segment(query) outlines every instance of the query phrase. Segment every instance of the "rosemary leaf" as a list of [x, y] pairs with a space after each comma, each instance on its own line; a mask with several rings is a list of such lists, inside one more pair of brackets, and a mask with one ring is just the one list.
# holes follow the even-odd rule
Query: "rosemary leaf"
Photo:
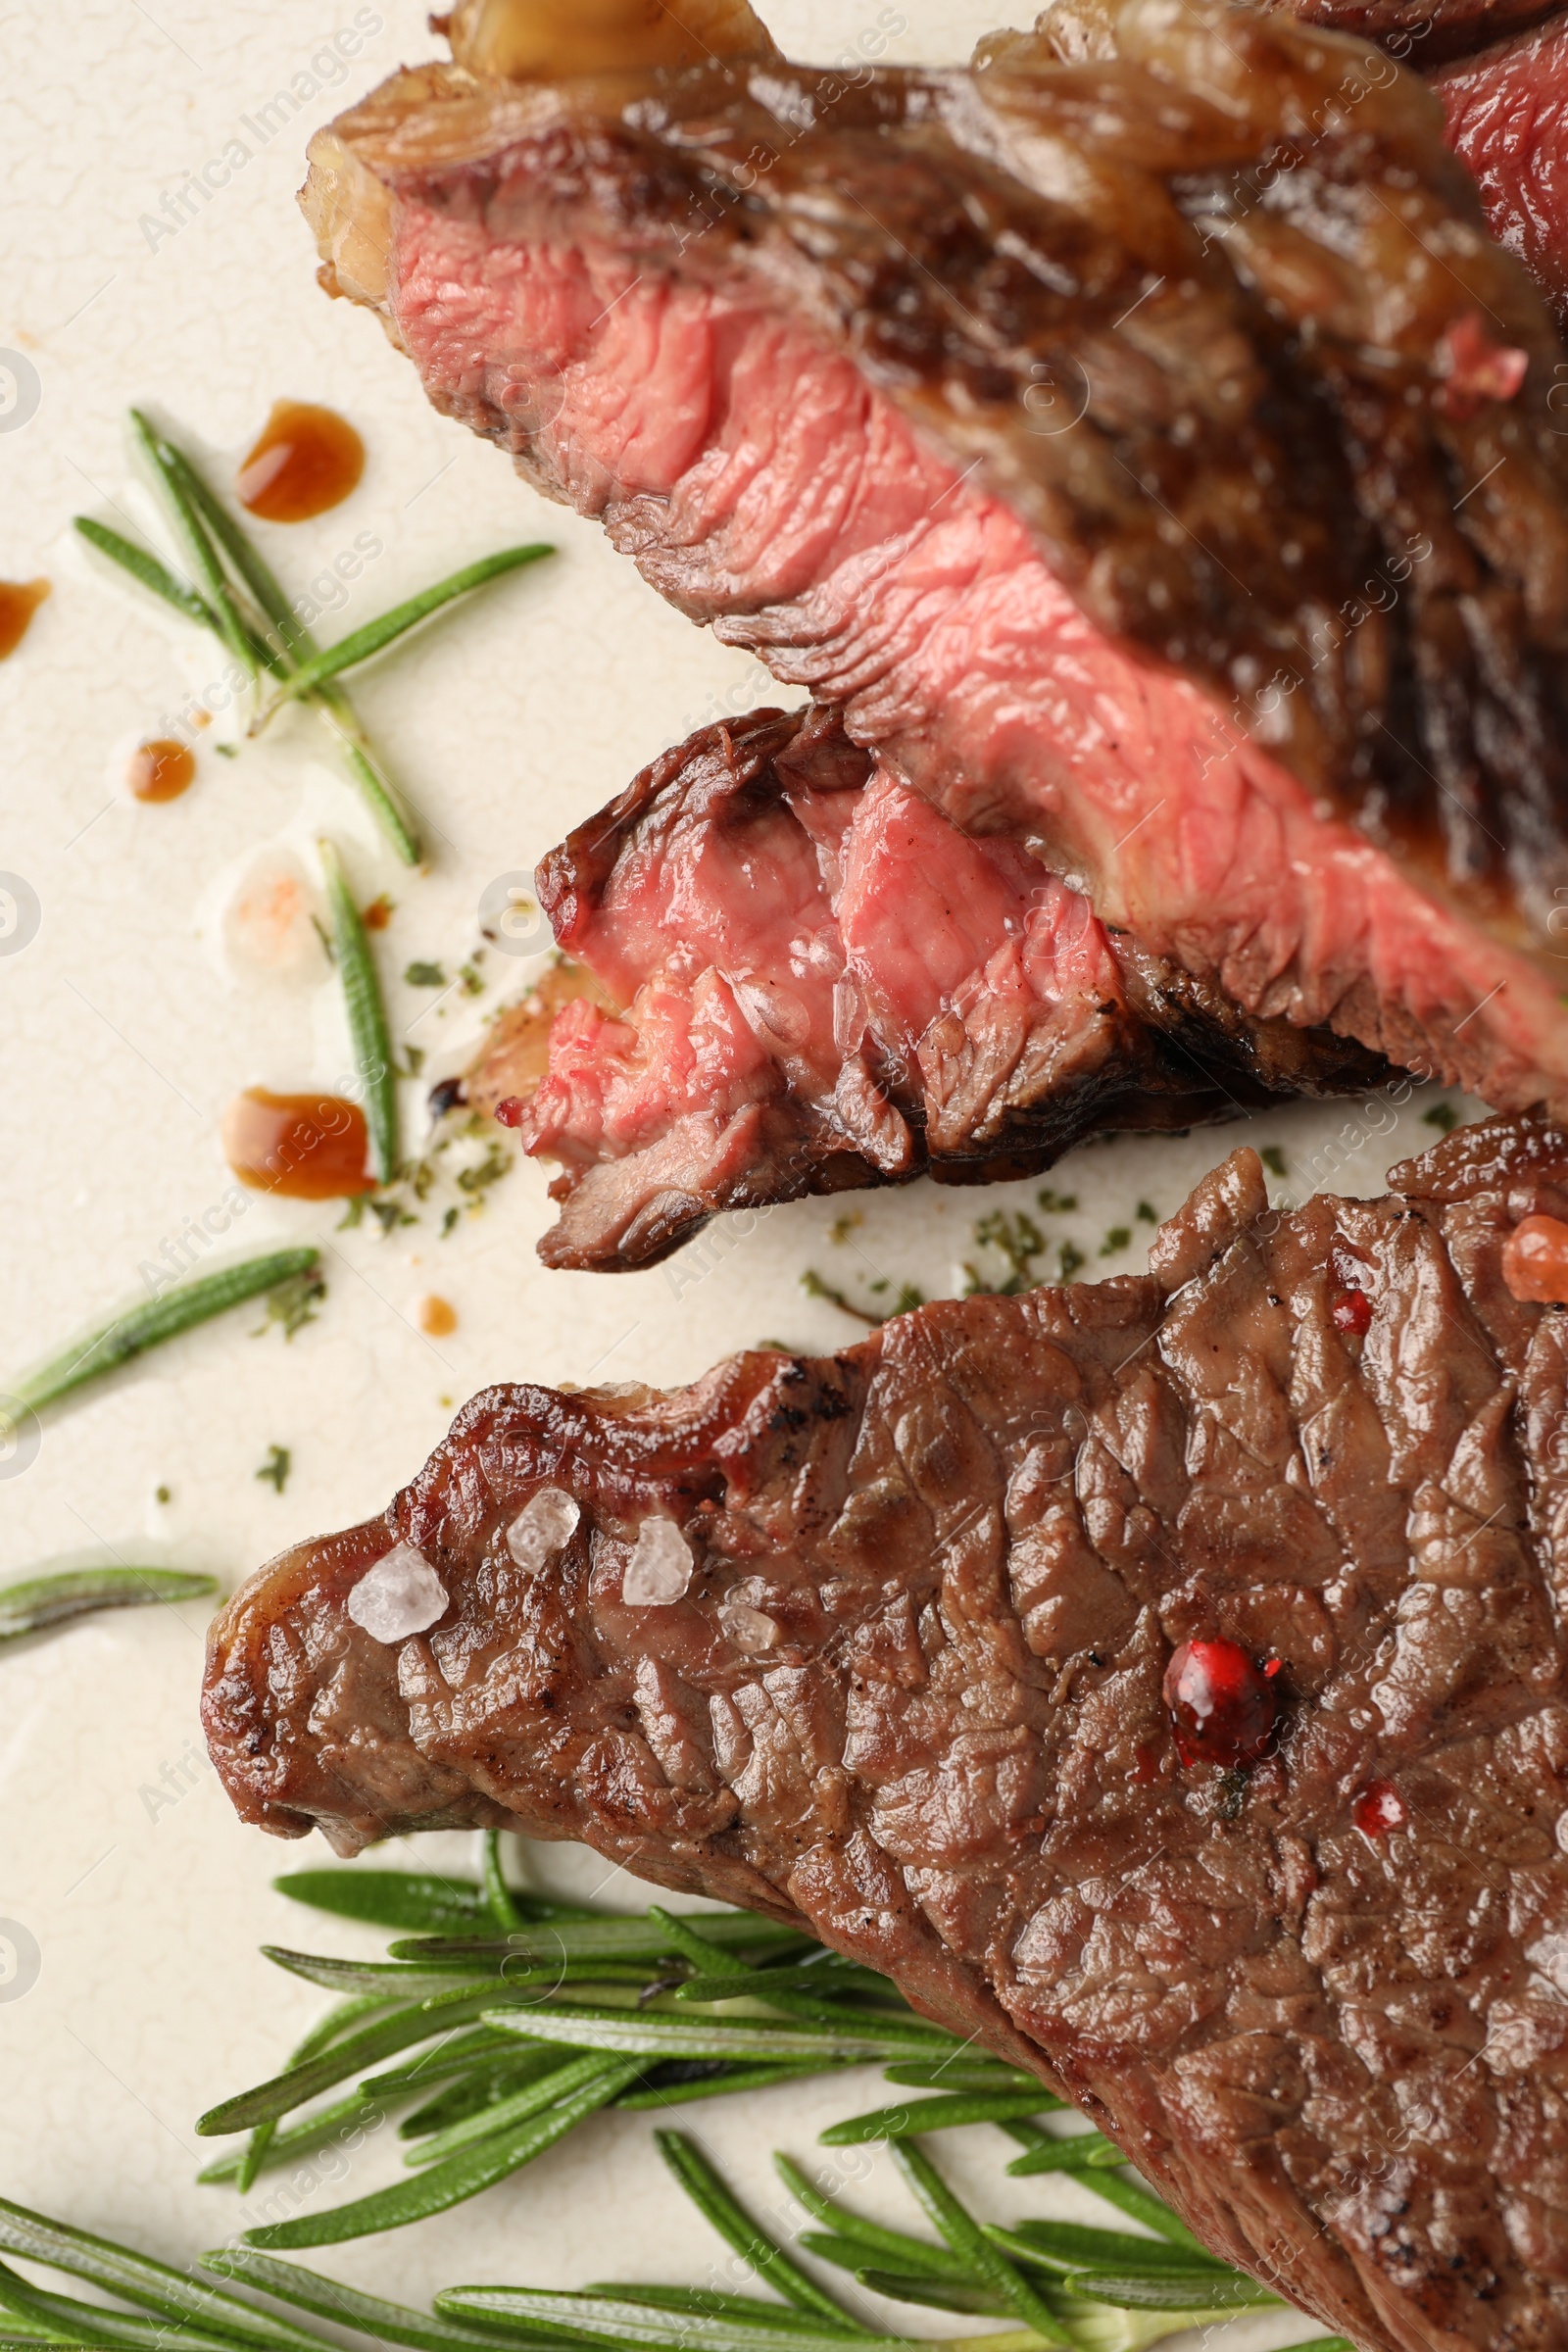
[[1029, 2221], [1009, 2228], [987, 2225], [983, 2233], [1012, 2261], [1065, 2277], [1087, 2271], [1131, 2275], [1144, 2274], [1161, 2278], [1232, 2276], [1229, 2266], [1197, 2249], [1178, 2246], [1163, 2238], [1144, 2237], [1073, 2224]]
[[155, 1568], [119, 1567], [66, 1572], [28, 1579], [0, 1589], [0, 1643], [98, 1611], [168, 1603], [211, 1596], [219, 1591], [218, 1579]]
[[290, 2325], [256, 2312], [239, 2298], [212, 2284], [189, 2278], [167, 2265], [0, 2199], [0, 2247], [24, 2258], [70, 2274], [135, 2305], [174, 2321], [181, 2330], [193, 2321], [205, 2331], [256, 2352], [320, 2352], [319, 2341]]
[[495, 2113], [504, 2099], [561, 2066], [568, 2054], [542, 2044], [514, 2055], [466, 2070], [447, 2082], [417, 2110], [403, 2119], [398, 2128], [399, 2138], [406, 2140], [424, 2138], [484, 2112]]
[[341, 2242], [414, 2224], [478, 2194], [539, 2156], [628, 2084], [640, 2070], [634, 2061], [606, 2058], [580, 2087], [544, 2112], [431, 2166], [412, 2180], [326, 2212], [247, 2231], [245, 2243], [265, 2249], [294, 2249]]
[[[1076, 2297], [1120, 2308], [1202, 2314], [1205, 2320], [1218, 2320], [1242, 2310], [1283, 2307], [1281, 2298], [1260, 2283], [1236, 2272], [1200, 2277], [1161, 2278], [1133, 2275], [1118, 2277], [1080, 2273], [1064, 2283]], [[1201, 2325], [1198, 2320], [1187, 2320], [1185, 2326]]]
[[16, 1385], [14, 1400], [36, 1412], [155, 1347], [318, 1265], [318, 1252], [314, 1247], [275, 1251], [182, 1284], [162, 1298], [128, 1308], [91, 1338], [67, 1350]]
[[1200, 2242], [1166, 2204], [1142, 2184], [1123, 2178], [1120, 2173], [1092, 2167], [1081, 2176], [1081, 2184], [1170, 2242], [1206, 2253]]
[[421, 1873], [345, 1869], [323, 1869], [289, 1874], [272, 1881], [273, 1889], [293, 1900], [334, 1916], [408, 1931], [461, 1930], [469, 1923], [477, 1928], [490, 1924], [481, 1889], [471, 1883]]
[[[360, 1993], [337, 2004], [301, 2041], [292, 2053], [290, 2065], [300, 2065], [317, 2056], [367, 2017], [385, 2006], [381, 1995]], [[239, 2194], [246, 2195], [266, 2164], [278, 2130], [275, 2118], [258, 2125], [235, 2172], [236, 2184]], [[338, 2105], [364, 2105], [363, 2099]]]
[[494, 2335], [371, 2296], [307, 2270], [244, 2246], [229, 2246], [200, 2257], [204, 2269], [235, 2279], [261, 2293], [372, 2337], [416, 2348], [421, 2352], [497, 2352]]
[[1049, 2092], [1025, 2072], [960, 2049], [948, 2058], [901, 2062], [884, 2069], [885, 2080], [896, 2084], [946, 2092], [1026, 2089], [1033, 2087], [1039, 2092], [1039, 2113], [1061, 2108], [1065, 2103]]
[[218, 635], [253, 682], [261, 668], [250, 625], [231, 591], [217, 551], [200, 514], [185, 488], [175, 453], [141, 412], [133, 408], [129, 413], [133, 440], [146, 461], [215, 621]]
[[935, 2278], [896, 2274], [861, 2267], [856, 2271], [857, 2281], [868, 2290], [893, 2300], [959, 2313], [1005, 2315], [1011, 2308], [996, 2288]]
[[523, 1916], [505, 1878], [500, 1854], [500, 1833], [493, 1830], [485, 1833], [483, 1844], [483, 1891], [493, 1924], [506, 1935], [525, 1925]]
[[225, 2101], [205, 2114], [195, 2126], [199, 2136], [226, 2136], [287, 2114], [371, 2065], [418, 2042], [431, 2039], [447, 2026], [471, 2023], [481, 2008], [495, 2003], [494, 1987], [477, 1991], [465, 1987], [439, 1997], [404, 2005], [335, 2042], [329, 2050]]
[[[791, 2158], [775, 2150], [774, 2166], [785, 2185], [805, 2210], [838, 2236], [881, 2257], [895, 2267], [962, 2280], [971, 2277], [970, 2267], [948, 2247], [913, 2238], [863, 2218], [823, 2195]], [[811, 2251], [822, 2252], [821, 2245], [808, 2234], [801, 2239]]]
[[894, 2157], [921, 2206], [968, 2270], [996, 2288], [1018, 2319], [1049, 2343], [1069, 2344], [1072, 2340], [1033, 2283], [993, 2245], [921, 2149], [911, 2142], [892, 2142]]
[[346, 671], [376, 656], [445, 606], [503, 575], [555, 554], [554, 546], [541, 543], [505, 550], [467, 565], [359, 629], [337, 645], [312, 656], [284, 682], [261, 715], [254, 731], [259, 731], [285, 703], [309, 695]]
[[896, 2050], [875, 2024], [857, 2031], [816, 2031], [748, 2018], [687, 2018], [649, 2011], [631, 2013], [558, 2004], [545, 2008], [509, 2012], [500, 2008], [485, 2012], [484, 2022], [500, 2031], [566, 2042], [575, 2046], [635, 2053], [644, 2057], [737, 2058], [789, 2061], [811, 2058], [861, 2060], [884, 2059]]
[[414, 2169], [440, 2163], [541, 2113], [581, 2088], [596, 2083], [605, 2071], [606, 2060], [598, 2054], [574, 2055], [563, 2048], [547, 2072], [514, 2089], [510, 2095], [432, 2135], [405, 2155], [405, 2164]]
[[179, 580], [153, 553], [88, 516], [74, 517], [74, 528], [87, 542], [185, 618], [218, 633], [217, 615], [194, 589]]
[[342, 984], [370, 1140], [372, 1168], [378, 1183], [384, 1186], [394, 1181], [399, 1163], [398, 1110], [393, 1057], [385, 1006], [368, 939], [335, 846], [323, 840], [318, 845], [324, 874], [334, 957]]
[[1113, 2141], [1098, 2132], [1070, 2135], [1045, 2135], [1021, 2156], [1010, 2162], [1006, 2168], [1009, 2176], [1022, 2177], [1054, 2172], [1078, 2173], [1120, 2166], [1126, 2162], [1123, 2154]]
[[295, 2157], [311, 2152], [332, 2138], [370, 2129], [385, 2116], [384, 2102], [359, 2089], [287, 2129], [281, 2128], [273, 2121], [257, 2127], [242, 2152], [224, 2155], [197, 2174], [198, 2185], [235, 2185], [244, 2193], [257, 2178], [292, 2163]]
[[774, 2329], [781, 2328], [810, 2335], [822, 2332], [818, 2315], [796, 2311], [759, 2297], [707, 2288], [698, 2289], [612, 2281], [592, 2283], [584, 2292], [655, 2309], [701, 2318], [719, 2319]]
[[482, 2321], [505, 2331], [509, 2342], [514, 2326], [523, 2334], [540, 2325], [570, 2328], [575, 2336], [608, 2337], [618, 2343], [686, 2346], [693, 2352], [813, 2352], [820, 2347], [840, 2352], [848, 2341], [869, 2352], [913, 2352], [906, 2339], [858, 2334], [852, 2337], [836, 2328], [801, 2328], [792, 2313], [782, 2311], [776, 2321], [752, 2323], [721, 2317], [707, 2318], [684, 2310], [665, 2312], [641, 2301], [614, 2301], [597, 2294], [485, 2286], [450, 2289], [435, 2297], [438, 2311]]
[[765, 2233], [738, 2202], [693, 2140], [677, 2131], [655, 2133], [657, 2147], [679, 2183], [719, 2235], [780, 2295], [799, 2310], [827, 2321], [835, 2330], [860, 2337], [873, 2332], [860, 2325]]
[[[655, 1961], [669, 1957], [674, 1947], [669, 1933], [650, 1916], [616, 1917], [558, 1906], [551, 1918], [503, 1937], [462, 1942], [454, 1938], [404, 1939], [390, 1946], [392, 1958], [414, 1961], [437, 1961], [448, 1958], [519, 1962], [603, 1957]], [[704, 1939], [730, 1947], [760, 1948], [804, 1942], [800, 1933], [755, 1915], [737, 1912], [704, 1915]]]
[[1047, 2093], [1031, 2091], [1003, 2091], [959, 2094], [916, 2100], [855, 2117], [827, 2128], [817, 2135], [821, 2146], [848, 2146], [878, 2140], [904, 2138], [934, 2131], [1025, 2118], [1038, 2111]]
[[791, 2064], [760, 2064], [752, 2067], [724, 2068], [706, 2079], [660, 2085], [653, 2084], [624, 2093], [616, 2103], [621, 2110], [655, 2110], [710, 2099], [837, 2071], [838, 2062], [821, 2059]]

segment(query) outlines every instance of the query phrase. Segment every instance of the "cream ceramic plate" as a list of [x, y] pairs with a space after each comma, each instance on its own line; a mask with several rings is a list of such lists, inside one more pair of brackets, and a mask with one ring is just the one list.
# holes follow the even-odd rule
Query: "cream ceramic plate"
[[[231, 1190], [214, 1139], [222, 1105], [244, 1084], [330, 1085], [347, 1063], [335, 990], [307, 938], [300, 969], [262, 973], [233, 955], [234, 895], [335, 834], [364, 897], [392, 892], [386, 966], [467, 956], [486, 885], [534, 858], [696, 723], [769, 699], [761, 674], [667, 611], [593, 528], [540, 504], [494, 454], [431, 413], [368, 318], [321, 299], [293, 197], [310, 129], [395, 66], [432, 51], [416, 0], [85, 0], [7, 17], [0, 140], [7, 175], [0, 343], [0, 578], [50, 577], [55, 592], [0, 679], [0, 866], [32, 892], [37, 913], [0, 945], [6, 1101], [0, 1380], [117, 1303]], [[769, 1337], [827, 1350], [856, 1328], [799, 1286], [806, 1267], [867, 1299], [871, 1283], [961, 1290], [975, 1217], [1037, 1192], [897, 1194], [831, 1204], [782, 1208], [652, 1274], [612, 1279], [544, 1273], [532, 1246], [550, 1217], [542, 1172], [517, 1168], [443, 1241], [444, 1191], [415, 1228], [333, 1235], [331, 1210], [254, 1201], [220, 1246], [325, 1238], [332, 1291], [319, 1320], [287, 1347], [245, 1312], [175, 1345], [49, 1420], [37, 1457], [0, 1477], [4, 1570], [88, 1553], [241, 1574], [290, 1542], [380, 1509], [473, 1390], [502, 1379], [681, 1381], [739, 1344]], [[197, 2113], [271, 2070], [325, 1998], [260, 1960], [264, 1939], [370, 1954], [380, 1939], [305, 1914], [270, 1891], [276, 1868], [326, 1857], [239, 1828], [204, 1762], [197, 1734], [201, 1610], [106, 1620], [0, 1656], [0, 2191], [179, 2260], [245, 2226], [229, 2192], [195, 2188]], [[354, 500], [314, 523], [266, 537], [289, 582], [327, 581], [329, 635], [505, 540], [551, 535], [563, 552], [380, 670], [361, 698], [438, 845], [434, 873], [412, 883], [386, 859], [306, 723], [230, 761], [203, 740], [198, 785], [171, 808], [138, 809], [122, 787], [126, 750], [219, 674], [212, 649], [87, 568], [67, 527], [74, 512], [144, 514], [122, 438], [126, 401], [152, 405], [227, 471], [278, 395], [326, 400], [363, 427], [371, 459]], [[719, 2249], [651, 2154], [645, 2117], [594, 2124], [533, 2172], [427, 2226], [323, 2256], [342, 2277], [418, 2301], [457, 2279], [706, 2278]], [[1088, 1150], [1052, 1180], [1081, 1205], [1051, 1224], [1098, 1272], [1140, 1262], [1139, 1201], [1168, 1212], [1232, 1139], [1213, 1135]], [[987, 7], [780, 0], [770, 21], [794, 55], [952, 59], [991, 22]], [[1348, 1190], [1375, 1191], [1388, 1160], [1434, 1140], [1415, 1102], [1286, 1112], [1257, 1126], [1304, 1193], [1316, 1164]], [[770, 2146], [808, 2155], [822, 2123], [877, 2099], [878, 2076], [690, 2110], [687, 2120], [745, 2187], [766, 2202]], [[485, 1015], [529, 970], [492, 955], [482, 998], [393, 987], [393, 1019], [435, 1076], [460, 1065]], [[943, 2150], [988, 2213], [1106, 2215], [1085, 2191], [1004, 2180], [1001, 2137], [974, 2131]], [[396, 2177], [399, 2151], [382, 2136], [337, 2180], [299, 2179], [300, 2203], [335, 2202]], [[1239, 2352], [1302, 2336], [1284, 2317], [1223, 2331]], [[459, 1312], [452, 1338], [421, 1337], [416, 1302], [436, 1292]], [[331, 586], [332, 564], [358, 540], [378, 550], [351, 589]], [[877, 2158], [862, 2194], [899, 2216], [901, 2189]], [[600, 1884], [593, 1857], [557, 1851], [539, 1867]], [[256, 1478], [273, 1445], [294, 1457], [283, 1494]], [[1098, 1264], [1106, 1230], [1122, 1224], [1139, 1243]]]

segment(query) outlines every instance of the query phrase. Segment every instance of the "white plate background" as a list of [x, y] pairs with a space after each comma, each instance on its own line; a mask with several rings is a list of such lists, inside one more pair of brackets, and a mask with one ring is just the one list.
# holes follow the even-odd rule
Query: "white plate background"
[[[0, 866], [37, 894], [37, 936], [0, 958], [0, 1392], [12, 1376], [138, 1286], [138, 1269], [229, 1190], [215, 1137], [225, 1102], [242, 1086], [333, 1084], [348, 1054], [335, 989], [323, 969], [292, 986], [224, 965], [218, 917], [236, 881], [259, 858], [329, 828], [365, 900], [386, 888], [398, 904], [383, 961], [391, 975], [414, 957], [455, 968], [476, 941], [479, 895], [497, 874], [530, 867], [637, 768], [703, 721], [771, 699], [751, 662], [696, 631], [641, 583], [593, 527], [544, 506], [493, 452], [430, 412], [372, 321], [316, 289], [313, 253], [293, 201], [309, 130], [402, 61], [430, 55], [416, 0], [373, 0], [380, 28], [333, 91], [325, 42], [355, 22], [354, 0], [79, 0], [0, 17], [0, 345], [36, 370], [36, 411], [0, 416], [0, 578], [49, 577], [55, 585], [18, 657], [0, 667]], [[386, 1240], [331, 1233], [334, 1210], [257, 1200], [230, 1236], [248, 1250], [274, 1242], [326, 1237], [332, 1293], [319, 1321], [287, 1346], [250, 1336], [255, 1313], [196, 1333], [48, 1419], [37, 1459], [0, 1482], [0, 1575], [59, 1558], [155, 1559], [234, 1580], [285, 1544], [380, 1509], [445, 1431], [451, 1406], [490, 1381], [691, 1377], [718, 1354], [766, 1336], [826, 1350], [858, 1335], [836, 1310], [802, 1294], [807, 1265], [863, 1296], [862, 1285], [913, 1279], [931, 1293], [959, 1291], [973, 1222], [1036, 1188], [908, 1192], [783, 1208], [708, 1251], [635, 1278], [545, 1274], [532, 1254], [549, 1217], [545, 1173], [517, 1169], [449, 1242], [434, 1217]], [[262, 1941], [376, 1953], [381, 1939], [301, 1911], [270, 1890], [277, 1869], [327, 1859], [237, 1826], [209, 1770], [196, 1732], [204, 1610], [111, 1619], [0, 1655], [0, 2192], [182, 2260], [245, 2225], [230, 2192], [195, 2187], [197, 2114], [264, 2077], [327, 1997], [260, 1958]], [[146, 518], [122, 428], [133, 398], [178, 426], [225, 477], [277, 396], [323, 399], [356, 420], [370, 448], [365, 481], [349, 503], [312, 524], [263, 532], [268, 552], [291, 584], [316, 579], [360, 532], [384, 548], [322, 632], [333, 637], [461, 563], [511, 540], [547, 535], [556, 563], [507, 584], [383, 666], [359, 689], [437, 848], [429, 878], [413, 881], [380, 849], [308, 722], [295, 721], [235, 761], [203, 747], [197, 786], [166, 808], [138, 808], [122, 786], [126, 751], [220, 672], [212, 648], [84, 562], [68, 526], [75, 511]], [[407, 2232], [327, 2251], [319, 2266], [397, 2297], [469, 2278], [575, 2285], [608, 2274], [671, 2280], [722, 2277], [723, 2253], [646, 2145], [649, 2117], [597, 2121], [563, 2150], [478, 2201]], [[1081, 1152], [1052, 1179], [1078, 1214], [1054, 1221], [1092, 1259], [1090, 1272], [1140, 1263], [1141, 1242], [1102, 1269], [1093, 1261], [1107, 1228], [1150, 1200], [1163, 1214], [1229, 1145], [1223, 1132]], [[1283, 1112], [1250, 1131], [1290, 1153], [1291, 1184], [1310, 1190], [1313, 1154], [1346, 1191], [1376, 1191], [1388, 1161], [1434, 1140], [1422, 1100]], [[760, 2205], [774, 2198], [766, 2151], [779, 2144], [808, 2159], [817, 2128], [879, 2094], [876, 2073], [681, 2113]], [[530, 968], [491, 957], [483, 999], [428, 993], [392, 982], [394, 1026], [430, 1053], [428, 1076], [460, 1066], [484, 1018]], [[1006, 2180], [999, 2134], [960, 2134], [941, 2150], [987, 2214], [1110, 2217], [1071, 2185]], [[835, 59], [901, 14], [858, 1], [777, 0], [772, 23], [796, 56]], [[903, 0], [909, 22], [886, 53], [908, 61], [961, 57], [993, 19], [983, 1]], [[239, 137], [253, 150], [207, 205], [172, 231], [161, 201]], [[347, 2178], [296, 2183], [304, 2206], [337, 2201], [399, 2176], [389, 2132], [355, 2158]], [[322, 84], [265, 145], [253, 135], [261, 109], [297, 75]], [[1223, 2330], [1233, 2352], [1263, 2352], [1306, 2331], [1290, 2318]], [[881, 2156], [857, 2193], [891, 2219], [910, 2217]], [[437, 1290], [461, 1314], [456, 1334], [425, 1339], [416, 1301]], [[595, 1858], [541, 1853], [547, 1878], [598, 1886]], [[291, 1482], [278, 1497], [254, 1475], [272, 1444], [291, 1449]], [[945, 2331], [940, 2316], [884, 2306], [884, 2320]], [[406, 1850], [471, 1863], [470, 1840]], [[835, 1246], [829, 1227], [846, 1207], [864, 1222]], [[406, 1102], [411, 1140], [422, 1133], [422, 1086]]]

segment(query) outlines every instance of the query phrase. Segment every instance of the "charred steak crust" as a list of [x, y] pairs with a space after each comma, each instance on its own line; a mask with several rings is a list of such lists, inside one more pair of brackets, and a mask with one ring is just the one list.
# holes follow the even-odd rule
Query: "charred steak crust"
[[[1351, 1091], [1385, 1081], [1388, 1065], [1331, 1032], [1259, 1019], [1097, 924], [1086, 904], [1010, 845], [1002, 895], [995, 845], [974, 844], [887, 786], [868, 794], [876, 762], [850, 741], [836, 712], [815, 707], [792, 713], [766, 710], [704, 730], [659, 760], [541, 862], [536, 886], [561, 947], [598, 980], [617, 1013], [572, 1002], [542, 1072], [532, 1024], [500, 1029], [469, 1081], [467, 1100], [484, 1107], [529, 1101], [524, 1147], [565, 1168], [551, 1190], [564, 1216], [539, 1247], [548, 1264], [611, 1272], [658, 1262], [716, 1212], [919, 1177], [972, 1184], [1041, 1172], [1092, 1131], [1185, 1130], [1293, 1094]], [[889, 797], [905, 818], [876, 825]]]
[[1476, 188], [1446, 148], [1433, 92], [1366, 45], [1211, 0], [1075, 0], [1087, 47], [1064, 63], [1052, 32], [995, 35], [968, 72], [831, 74], [770, 64], [496, 87], [433, 67], [398, 76], [317, 139], [307, 202], [333, 286], [377, 307], [438, 405], [498, 441], [544, 491], [595, 515], [671, 602], [845, 712], [848, 730], [969, 833], [1015, 832], [1114, 925], [1254, 1014], [1335, 1031], [1516, 1108], [1568, 1105], [1568, 1044], [1553, 920], [1568, 880], [1568, 447], [1550, 404], [1565, 353], [1524, 270], [1486, 238]]
[[[1269, 1212], [1256, 1158], [1238, 1152], [1155, 1238], [1149, 1277], [922, 1308], [832, 1360], [745, 1354], [673, 1396], [494, 1389], [468, 1404], [423, 1473], [378, 1520], [290, 1554], [248, 1585], [214, 1630], [203, 1713], [216, 1764], [241, 1815], [286, 1837], [319, 1823], [341, 1850], [423, 1824], [476, 1821], [585, 1840], [650, 1878], [794, 1918], [897, 1978], [919, 2006], [1059, 2079], [1212, 2245], [1376, 2352], [1547, 2351], [1568, 2340], [1568, 2145], [1560, 2088], [1568, 2047], [1568, 1709], [1561, 1685], [1568, 1586], [1568, 1314], [1518, 1304], [1498, 1269], [1514, 1218], [1568, 1200], [1568, 1133], [1494, 1121], [1394, 1172], [1392, 1196]], [[1248, 1774], [1177, 1762], [1161, 1684], [1175, 1644], [1203, 1637], [1281, 1662], [1286, 1700], [1277, 1749]], [[358, 1582], [396, 1545], [416, 1546], [450, 1597], [426, 1633], [381, 1644], [347, 1615]], [[681, 1597], [635, 1606], [624, 1586], [651, 1521], [690, 1567]], [[546, 1488], [577, 1507], [575, 1532], [542, 1550], [526, 1509]], [[1355, 1826], [1358, 1795], [1394, 1792], [1371, 1834]]]

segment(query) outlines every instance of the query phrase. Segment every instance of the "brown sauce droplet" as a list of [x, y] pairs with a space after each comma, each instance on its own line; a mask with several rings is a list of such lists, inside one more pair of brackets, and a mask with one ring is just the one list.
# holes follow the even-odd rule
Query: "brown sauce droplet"
[[223, 1153], [234, 1174], [247, 1186], [290, 1198], [315, 1200], [350, 1198], [374, 1190], [374, 1178], [368, 1172], [368, 1139], [365, 1115], [359, 1106], [341, 1098], [317, 1094], [282, 1096], [252, 1088], [235, 1099], [223, 1116], [222, 1135]]
[[438, 1338], [449, 1336], [457, 1330], [459, 1318], [456, 1311], [449, 1301], [439, 1296], [431, 1295], [420, 1299], [416, 1311], [419, 1328], [427, 1337]]
[[355, 427], [334, 411], [318, 405], [284, 401], [275, 403], [264, 430], [238, 470], [235, 489], [242, 505], [262, 519], [288, 524], [310, 519], [341, 504], [359, 484], [366, 464], [365, 444]]
[[367, 931], [379, 932], [388, 928], [394, 909], [393, 904], [386, 895], [382, 894], [363, 909], [362, 920]]
[[6, 659], [17, 650], [25, 635], [36, 609], [51, 595], [51, 584], [42, 578], [25, 583], [0, 582], [0, 660]]
[[196, 760], [188, 747], [172, 739], [154, 739], [139, 746], [129, 761], [126, 780], [130, 793], [139, 803], [160, 804], [171, 802], [184, 794], [195, 781], [197, 770]]

